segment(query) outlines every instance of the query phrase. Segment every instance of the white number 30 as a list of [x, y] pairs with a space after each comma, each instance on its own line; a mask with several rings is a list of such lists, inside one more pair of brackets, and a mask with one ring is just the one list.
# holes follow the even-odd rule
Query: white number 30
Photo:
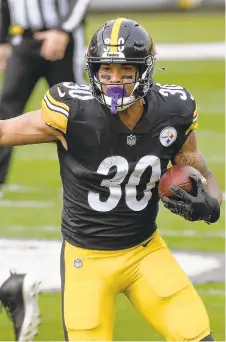
[[[168, 97], [170, 93], [170, 95], [176, 95], [176, 94], [180, 95], [180, 99], [183, 100], [187, 100], [187, 95], [183, 87], [175, 85], [162, 85], [159, 83], [155, 83], [160, 87], [159, 92], [160, 94], [167, 97]], [[194, 100], [193, 96], [188, 92], [190, 96], [191, 99]]]
[[[127, 206], [134, 211], [139, 211], [144, 209], [152, 196], [151, 190], [155, 187], [155, 183], [160, 179], [161, 173], [161, 165], [158, 157], [149, 155], [143, 157], [139, 160], [126, 185], [125, 186], [125, 201]], [[115, 208], [118, 204], [122, 196], [122, 189], [121, 185], [129, 171], [129, 165], [126, 159], [120, 156], [107, 157], [102, 161], [97, 170], [97, 174], [107, 175], [111, 167], [115, 166], [118, 170], [112, 179], [103, 179], [100, 185], [109, 189], [110, 195], [106, 201], [101, 201], [99, 192], [90, 191], [88, 194], [88, 202], [91, 208], [97, 211], [103, 212], [107, 212]], [[146, 185], [143, 196], [140, 200], [137, 200], [137, 187], [140, 183], [141, 177], [144, 172], [149, 166], [152, 167], [152, 172], [149, 181]]]

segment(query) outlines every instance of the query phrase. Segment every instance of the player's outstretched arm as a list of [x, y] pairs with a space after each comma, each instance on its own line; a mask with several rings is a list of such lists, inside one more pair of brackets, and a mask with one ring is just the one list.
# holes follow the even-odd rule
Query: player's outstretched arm
[[215, 177], [211, 171], [208, 167], [204, 157], [197, 147], [197, 142], [195, 133], [194, 132], [191, 132], [179, 153], [175, 156], [174, 160], [175, 164], [189, 165], [195, 168], [199, 171], [200, 171], [207, 181], [207, 190], [209, 194], [217, 199], [220, 205], [222, 202], [222, 192]]
[[40, 109], [35, 111], [29, 112], [15, 118], [10, 119], [6, 120], [0, 120], [0, 145], [14, 146], [19, 145], [34, 144], [39, 143], [52, 142], [61, 139], [61, 134], [57, 131], [47, 125], [43, 119], [42, 114]]
[[193, 182], [195, 195], [194, 196], [181, 189], [179, 186], [174, 185], [170, 188], [177, 199], [173, 199], [165, 197], [162, 199], [164, 206], [172, 212], [183, 217], [187, 220], [192, 221], [204, 220], [208, 224], [218, 221], [220, 214], [220, 205], [222, 201], [222, 194], [219, 186], [213, 174], [209, 169], [202, 154], [198, 151], [195, 134], [192, 131], [179, 153], [175, 156], [174, 161], [175, 164], [189, 165], [200, 171], [207, 181], [207, 191], [204, 187], [200, 178], [195, 175], [190, 176]]

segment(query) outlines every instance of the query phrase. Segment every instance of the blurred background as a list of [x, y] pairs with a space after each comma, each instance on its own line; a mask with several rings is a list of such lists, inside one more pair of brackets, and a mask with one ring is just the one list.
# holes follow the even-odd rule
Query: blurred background
[[[100, 26], [109, 19], [121, 16], [137, 20], [152, 35], [158, 52], [157, 67], [164, 66], [167, 70], [156, 73], [155, 81], [164, 84], [175, 84], [184, 86], [193, 94], [199, 107], [199, 128], [197, 132], [199, 148], [203, 153], [209, 166], [217, 177], [223, 192], [225, 191], [225, 74], [225, 9], [223, 0], [116, 0], [112, 1], [100, 0], [92, 0], [86, 20], [86, 43]], [[58, 261], [61, 235], [60, 230], [60, 223], [62, 203], [58, 162], [55, 144], [19, 147], [15, 151], [4, 195], [0, 201], [0, 280], [7, 276], [9, 268], [13, 267], [21, 271], [33, 271], [42, 278], [44, 292], [40, 297], [40, 308], [42, 316], [42, 323], [37, 341], [63, 340], [61, 320]], [[203, 299], [208, 311], [215, 340], [225, 342], [225, 224], [225, 212], [223, 203], [221, 218], [216, 224], [209, 226], [203, 223], [189, 223], [167, 211], [161, 206], [158, 221], [160, 231], [171, 250], [172, 249], [182, 266], [194, 282], [197, 289]], [[151, 329], [135, 311], [124, 297], [119, 295], [117, 305], [114, 340], [158, 341], [162, 339], [155, 331]], [[42, 80], [36, 85], [25, 111], [40, 109], [41, 99], [47, 88], [46, 83]], [[7, 318], [4, 313], [0, 320], [0, 340], [13, 340], [13, 331]], [[3, 74], [0, 74], [0, 89]]]

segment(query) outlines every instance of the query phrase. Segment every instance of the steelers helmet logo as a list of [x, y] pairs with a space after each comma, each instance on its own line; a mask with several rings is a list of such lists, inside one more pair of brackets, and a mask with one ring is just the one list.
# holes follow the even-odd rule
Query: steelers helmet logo
[[163, 129], [160, 134], [160, 140], [161, 144], [165, 147], [168, 147], [176, 140], [177, 136], [177, 132], [175, 128], [171, 127], [167, 127]]

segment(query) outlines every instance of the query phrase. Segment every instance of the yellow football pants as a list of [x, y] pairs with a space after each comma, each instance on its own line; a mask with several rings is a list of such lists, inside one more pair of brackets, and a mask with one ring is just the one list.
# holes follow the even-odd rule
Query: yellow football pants
[[124, 293], [132, 304], [136, 308], [152, 327], [156, 329], [167, 341], [199, 341], [210, 333], [209, 322], [205, 308], [200, 298], [186, 275], [165, 244], [157, 231], [145, 248], [142, 244], [129, 249], [116, 251], [98, 251], [79, 248], [64, 242], [62, 249], [61, 260], [62, 291], [65, 338], [69, 341], [112, 341], [116, 298], [118, 293]]

